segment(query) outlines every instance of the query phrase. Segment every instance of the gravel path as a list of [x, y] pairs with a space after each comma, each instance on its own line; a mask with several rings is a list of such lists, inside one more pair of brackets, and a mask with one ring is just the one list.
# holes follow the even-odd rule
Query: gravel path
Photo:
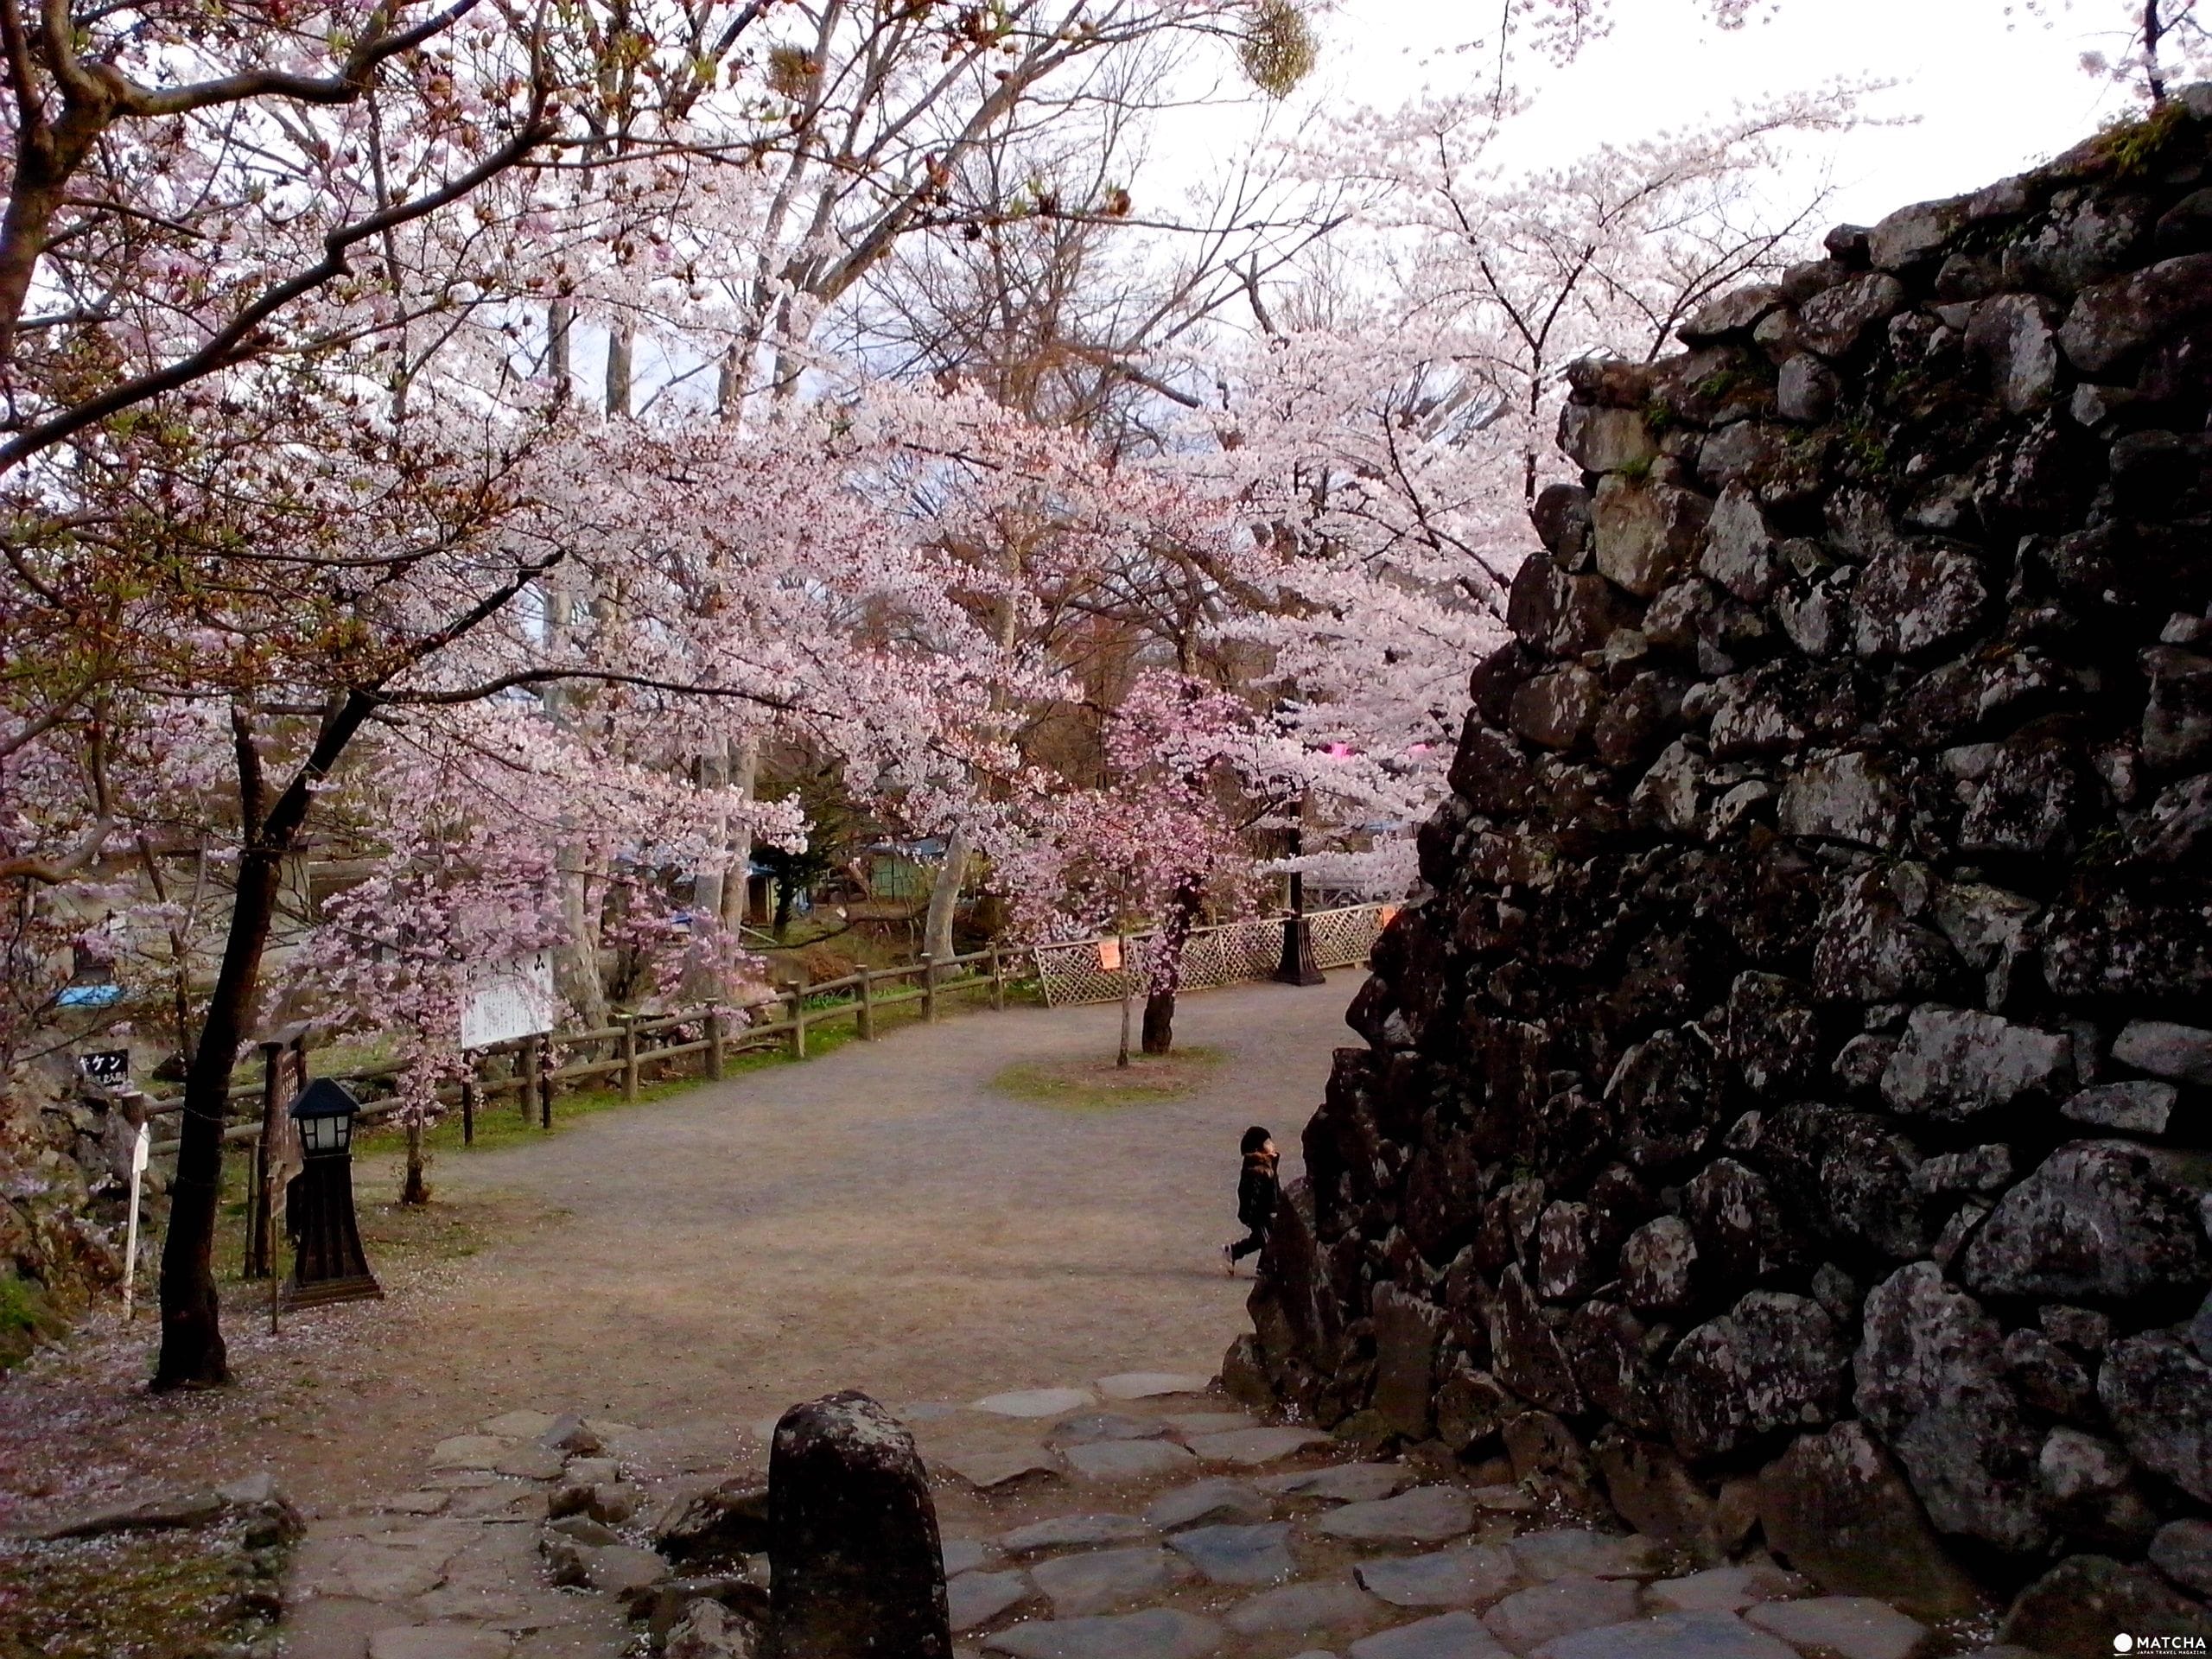
[[[1356, 975], [1340, 972], [1326, 988], [1242, 987], [1188, 997], [1178, 1014], [1178, 1040], [1215, 1049], [1222, 1058], [1193, 1095], [1176, 1102], [1083, 1112], [1032, 1104], [1001, 1095], [990, 1083], [1008, 1065], [1111, 1054], [1118, 1008], [978, 1013], [855, 1044], [802, 1066], [766, 1069], [645, 1109], [595, 1116], [546, 1144], [445, 1160], [435, 1173], [443, 1195], [492, 1187], [532, 1196], [570, 1213], [516, 1248], [495, 1246], [472, 1262], [439, 1322], [469, 1334], [453, 1354], [423, 1357], [486, 1405], [599, 1412], [638, 1423], [713, 1417], [747, 1423], [836, 1387], [863, 1387], [889, 1402], [969, 1397], [977, 1389], [1098, 1375], [1136, 1363], [1211, 1371], [1241, 1325], [1249, 1278], [1225, 1279], [1217, 1253], [1232, 1235], [1237, 1136], [1249, 1121], [1276, 1128], [1294, 1175], [1297, 1132], [1319, 1101]], [[439, 1377], [416, 1371], [410, 1381], [442, 1393]]]
[[[762, 1432], [793, 1401], [857, 1386], [899, 1408], [1141, 1369], [1211, 1374], [1242, 1321], [1249, 1275], [1224, 1276], [1217, 1250], [1232, 1234], [1238, 1135], [1254, 1120], [1277, 1129], [1294, 1176], [1297, 1131], [1319, 1100], [1356, 975], [1343, 972], [1327, 988], [1243, 987], [1190, 997], [1178, 1012], [1178, 1040], [1220, 1055], [1193, 1093], [1179, 1101], [1082, 1111], [1028, 1103], [991, 1086], [1008, 1065], [1111, 1055], [1118, 1008], [966, 1014], [791, 1067], [769, 1068], [640, 1109], [589, 1116], [551, 1141], [442, 1160], [432, 1173], [442, 1200], [556, 1217], [460, 1264], [440, 1295], [385, 1305], [381, 1339], [390, 1359], [350, 1378], [341, 1433], [282, 1447], [276, 1469], [314, 1514], [287, 1630], [296, 1659], [357, 1659], [399, 1617], [467, 1622], [383, 1640], [480, 1641], [536, 1659], [613, 1654], [622, 1643], [621, 1619], [603, 1605], [540, 1608], [533, 1526], [544, 1497], [490, 1474], [438, 1475], [431, 1446], [499, 1414], [583, 1416], [608, 1425], [609, 1448], [653, 1489], [765, 1463]], [[431, 1494], [401, 1497], [429, 1461]], [[438, 1505], [433, 1519], [409, 1519], [418, 1499]], [[417, 1599], [416, 1578], [443, 1587]]]

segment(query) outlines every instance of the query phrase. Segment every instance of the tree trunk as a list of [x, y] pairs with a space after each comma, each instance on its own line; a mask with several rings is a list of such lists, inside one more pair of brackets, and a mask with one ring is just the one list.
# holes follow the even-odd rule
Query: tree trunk
[[786, 938], [790, 925], [796, 895], [796, 883], [787, 875], [776, 878], [776, 899], [772, 925], [773, 936], [779, 943]]
[[942, 963], [955, 956], [954, 924], [957, 903], [970, 858], [971, 846], [965, 824], [956, 824], [948, 838], [944, 859], [932, 884], [925, 926], [924, 952]]
[[548, 337], [547, 374], [554, 385], [556, 397], [565, 402], [572, 388], [570, 342], [574, 310], [573, 303], [563, 300], [552, 302], [548, 309]]
[[1160, 933], [1143, 1017], [1141, 1049], [1147, 1055], [1166, 1055], [1172, 1051], [1173, 1025], [1185, 945], [1196, 921], [1204, 893], [1196, 878], [1186, 876], [1177, 887]]
[[[709, 843], [702, 866], [694, 876], [690, 904], [690, 940], [683, 972], [682, 994], [688, 1001], [707, 1001], [720, 996], [722, 990], [715, 964], [719, 953], [707, 949], [712, 933], [721, 925], [729, 868], [717, 861], [724, 857], [730, 835], [729, 816], [725, 807], [719, 804], [709, 835]], [[697, 760], [699, 788], [719, 792], [728, 780], [728, 748], [725, 739], [712, 739]]]
[[627, 416], [632, 413], [633, 334], [628, 324], [620, 324], [610, 327], [605, 380], [606, 410], [611, 416]]
[[573, 843], [562, 849], [560, 885], [563, 938], [555, 951], [556, 978], [561, 995], [575, 1007], [586, 1029], [600, 1029], [607, 1023], [606, 995], [598, 958], [598, 928], [590, 894], [591, 856], [583, 845]]
[[399, 1202], [404, 1206], [425, 1206], [430, 1199], [425, 1179], [423, 1141], [423, 1127], [419, 1115], [410, 1114], [406, 1125], [406, 1166], [404, 1183]]
[[234, 1060], [258, 987], [259, 968], [275, 917], [283, 865], [306, 818], [315, 793], [376, 704], [359, 692], [336, 696], [310, 752], [276, 801], [265, 813], [263, 770], [249, 707], [233, 708], [232, 719], [245, 832], [224, 955], [188, 1070], [169, 1222], [162, 1254], [160, 1290], [162, 1341], [152, 1387], [156, 1392], [223, 1384], [231, 1381], [211, 1262], [219, 1198], [223, 1141]]
[[162, 1255], [159, 1294], [162, 1325], [160, 1354], [151, 1387], [156, 1391], [224, 1385], [231, 1381], [211, 1261], [220, 1193], [223, 1137], [234, 1061], [257, 982], [259, 965], [273, 922], [279, 887], [280, 855], [270, 848], [250, 846], [241, 856], [225, 953], [186, 1077], [178, 1157]]
[[1134, 982], [1128, 974], [1128, 961], [1127, 939], [1117, 936], [1117, 944], [1122, 966], [1123, 991], [1121, 999], [1121, 1014], [1116, 1063], [1117, 1069], [1128, 1069], [1131, 1064], [1131, 1042], [1134, 995]]
[[1164, 1056], [1172, 1052], [1173, 1019], [1177, 994], [1174, 989], [1154, 989], [1148, 994], [1144, 1008], [1141, 1032], [1141, 1050], [1146, 1055]]
[[[721, 915], [725, 930], [734, 932], [745, 924], [748, 912], [753, 842], [749, 810], [732, 836], [730, 877], [724, 881]], [[749, 732], [737, 741], [729, 762], [729, 783], [739, 800], [749, 808], [754, 796], [758, 772], [759, 738]]]

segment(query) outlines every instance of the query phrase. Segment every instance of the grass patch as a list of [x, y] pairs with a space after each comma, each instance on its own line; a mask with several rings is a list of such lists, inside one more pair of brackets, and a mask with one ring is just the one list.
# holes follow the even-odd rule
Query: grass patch
[[1160, 1103], [1185, 1096], [1202, 1083], [1221, 1058], [1217, 1050], [1185, 1046], [1165, 1056], [1132, 1055], [1129, 1067], [1119, 1068], [1111, 1055], [1054, 1061], [1027, 1062], [1005, 1068], [992, 1083], [1002, 1093], [1030, 1103], [1076, 1112], [1108, 1111], [1132, 1106]]
[[[551, 1133], [557, 1134], [581, 1118], [634, 1104], [644, 1104], [679, 1096], [706, 1084], [699, 1054], [686, 1055], [667, 1063], [677, 1075], [653, 1078], [656, 1064], [646, 1050], [637, 1101], [624, 1100], [618, 1077], [599, 1080], [586, 1089], [564, 1084], [553, 1102]], [[433, 1155], [502, 1149], [544, 1139], [535, 1109], [525, 1121], [516, 1093], [512, 1090], [480, 1103], [476, 1112], [474, 1147], [464, 1147], [462, 1118], [457, 1106], [448, 1106], [443, 1116], [425, 1133], [425, 1147]], [[823, 1017], [806, 1033], [807, 1059], [819, 1058], [859, 1039], [857, 1017], [840, 1011], [850, 1006], [842, 995], [805, 999], [809, 1012]], [[796, 1063], [779, 1033], [754, 1047], [725, 1054], [724, 1079]], [[988, 1004], [986, 982], [976, 979], [940, 988], [940, 1019], [954, 1019]], [[358, 1155], [401, 1157], [404, 1134], [397, 1124], [385, 1122], [365, 1127], [355, 1141]], [[875, 1007], [874, 1016], [877, 1038], [923, 1021], [921, 1004], [915, 1000]], [[1007, 981], [1007, 1006], [1045, 1006], [1041, 986], [1034, 980]], [[774, 1007], [763, 1017], [780, 1020], [782, 1009]]]

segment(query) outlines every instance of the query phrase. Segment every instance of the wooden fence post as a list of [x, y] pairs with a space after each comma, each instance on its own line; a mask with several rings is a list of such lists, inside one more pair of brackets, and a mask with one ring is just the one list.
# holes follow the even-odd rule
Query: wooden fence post
[[792, 1059], [804, 1059], [806, 1056], [805, 1024], [803, 990], [795, 988], [785, 994], [785, 1013], [791, 1027], [787, 1035], [788, 1053]]
[[922, 956], [923, 971], [923, 1014], [925, 1023], [934, 1023], [937, 1019], [936, 995], [937, 989], [937, 965], [933, 956], [925, 952]]
[[474, 1145], [478, 1087], [472, 1059], [470, 1071], [463, 1077], [461, 1085], [461, 1098], [464, 1147], [470, 1147]]
[[634, 1013], [618, 1015], [621, 1022], [622, 1095], [626, 1102], [633, 1103], [639, 1098], [639, 1069], [637, 1024], [638, 1017]]
[[537, 1070], [536, 1041], [534, 1038], [521, 1039], [512, 1053], [512, 1071], [517, 1082], [517, 1093], [519, 1116], [524, 1127], [529, 1127], [534, 1115]]
[[276, 1257], [270, 1176], [271, 1137], [279, 1127], [279, 1114], [283, 1109], [282, 1066], [286, 1052], [283, 1044], [265, 1041], [261, 1045], [264, 1065], [262, 1133], [254, 1144], [252, 1161], [252, 1185], [248, 1196], [246, 1254], [241, 1276], [248, 1280], [275, 1274]]
[[722, 1008], [717, 1004], [709, 1006], [705, 1014], [705, 1036], [708, 1046], [705, 1055], [705, 1076], [710, 1080], [720, 1080], [724, 1077], [723, 1027]]
[[995, 1011], [1003, 1010], [1005, 1004], [1005, 983], [1002, 958], [1000, 947], [995, 940], [988, 949], [988, 963], [991, 980], [991, 1006]]
[[531, 1040], [537, 1069], [540, 1128], [550, 1130], [552, 1124], [552, 1105], [555, 1085], [554, 1073], [556, 1067], [554, 1044], [550, 1035], [541, 1035]]
[[875, 1033], [872, 992], [872, 969], [864, 963], [858, 969], [859, 982], [856, 1020], [858, 1034], [865, 1040], [874, 1040]]

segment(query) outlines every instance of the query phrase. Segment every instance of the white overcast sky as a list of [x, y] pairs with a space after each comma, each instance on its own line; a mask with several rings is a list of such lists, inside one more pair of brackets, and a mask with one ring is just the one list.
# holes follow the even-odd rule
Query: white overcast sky
[[[1704, 21], [1700, 0], [1614, 0], [1615, 28], [1567, 70], [1531, 63], [1522, 82], [1536, 96], [1533, 109], [1517, 122], [1510, 155], [1519, 164], [1564, 162], [1603, 143], [1629, 141], [1724, 117], [1737, 101], [1849, 78], [1888, 79], [1897, 85], [1866, 106], [1871, 115], [1917, 117], [1913, 125], [1864, 129], [1834, 141], [1824, 161], [1834, 167], [1835, 219], [1870, 222], [1900, 205], [1972, 189], [2063, 150], [2129, 105], [2126, 92], [2081, 70], [2082, 52], [2120, 50], [2121, 0], [2047, 0], [2050, 27], [2026, 15], [2017, 0], [1779, 0], [1769, 19], [1726, 32]], [[1488, 32], [1496, 16], [1496, 0], [1344, 0], [1319, 22], [1325, 48], [1313, 90], [1362, 103], [1391, 105], [1421, 87], [1465, 85], [1482, 61], [1451, 50]]]

